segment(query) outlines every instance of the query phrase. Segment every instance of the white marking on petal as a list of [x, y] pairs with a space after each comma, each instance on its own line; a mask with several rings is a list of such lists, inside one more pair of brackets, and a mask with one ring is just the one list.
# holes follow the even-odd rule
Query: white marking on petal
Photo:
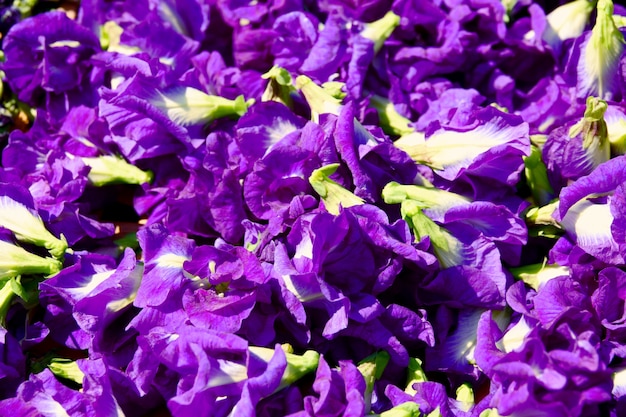
[[59, 47], [65, 47], [76, 48], [80, 46], [81, 45], [79, 41], [73, 40], [60, 40], [49, 44], [49, 47], [54, 47], [52, 48]]
[[612, 393], [617, 396], [620, 397], [626, 394], [626, 368], [625, 368], [618, 371], [613, 374], [613, 379], [614, 385]]
[[426, 164], [439, 171], [442, 176], [447, 179], [454, 179], [461, 169], [469, 167], [477, 157], [493, 148], [510, 142], [516, 130], [515, 126], [504, 126], [500, 123], [487, 123], [472, 130], [463, 132], [447, 130], [441, 130], [436, 132], [427, 139], [421, 134], [417, 133], [408, 135], [397, 141], [395, 145], [406, 152], [417, 162]]
[[300, 258], [305, 257], [303, 258], [313, 259], [313, 248], [312, 241], [309, 237], [304, 237], [298, 244], [296, 247], [296, 252], [293, 258]]
[[248, 377], [246, 366], [227, 360], [218, 359], [219, 369], [210, 379], [207, 384], [206, 388], [208, 388], [236, 383], [246, 380]]
[[90, 294], [94, 290], [114, 274], [116, 270], [110, 270], [97, 273], [90, 276], [88, 281], [78, 287], [64, 289], [64, 291], [79, 299], [83, 298]]
[[568, 211], [561, 223], [564, 229], [571, 233], [575, 233], [577, 244], [589, 253], [593, 254], [598, 250], [604, 249], [603, 253], [608, 249], [610, 253], [619, 253], [619, 246], [613, 238], [611, 231], [611, 225], [614, 219], [610, 211], [609, 204], [596, 204], [586, 199], [583, 199], [572, 206]]
[[165, 268], [171, 268], [182, 269], [184, 262], [188, 260], [186, 257], [172, 253], [167, 253], [160, 256], [156, 259], [156, 263], [158, 267]]
[[47, 393], [40, 392], [34, 395], [30, 402], [37, 410], [44, 417], [70, 417], [66, 410], [65, 410], [63, 406]]
[[297, 289], [296, 285], [292, 279], [291, 275], [286, 274], [281, 276], [286, 288], [301, 302], [303, 303], [314, 300], [318, 299], [323, 298], [323, 294], [320, 292], [312, 292], [302, 291], [302, 289]]
[[186, 30], [184, 25], [179, 16], [170, 6], [166, 1], [161, 1], [156, 4], [158, 4], [157, 9], [159, 14], [165, 21], [169, 22], [176, 31], [181, 34], [190, 38], [190, 34]]
[[524, 317], [522, 317], [519, 322], [515, 324], [512, 328], [508, 330], [501, 340], [497, 342], [497, 347], [501, 350], [508, 353], [516, 350], [522, 346], [524, 342], [526, 335], [532, 330], [529, 326]]
[[299, 129], [295, 125], [290, 122], [290, 121], [278, 118], [275, 123], [268, 127], [267, 131], [268, 131], [270, 140], [268, 146], [267, 154], [272, 146], [278, 142], [287, 135]]
[[483, 125], [471, 131], [466, 132], [446, 131], [437, 132], [426, 141], [426, 160], [431, 162], [435, 166], [445, 168], [453, 168], [467, 166], [479, 155], [500, 144], [506, 142], [508, 138], [503, 135], [503, 131], [499, 129], [493, 124]]

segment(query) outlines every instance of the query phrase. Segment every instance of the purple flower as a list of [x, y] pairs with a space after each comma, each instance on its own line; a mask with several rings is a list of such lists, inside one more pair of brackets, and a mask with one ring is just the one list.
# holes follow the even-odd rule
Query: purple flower
[[398, 150], [386, 136], [378, 137], [373, 134], [378, 132], [370, 132], [355, 119], [354, 109], [352, 105], [346, 105], [341, 110], [334, 133], [335, 145], [340, 156], [350, 171], [355, 188], [354, 194], [371, 202], [379, 201], [382, 188], [391, 181], [406, 183], [412, 182], [417, 172], [415, 165], [406, 153]]
[[79, 368], [84, 374], [82, 389], [86, 400], [87, 415], [94, 416], [104, 415], [109, 416], [120, 415], [122, 411], [119, 403], [115, 396], [114, 385], [115, 387], [114, 377], [110, 374], [114, 373], [109, 370], [104, 360], [100, 359], [91, 360], [89, 359], [84, 359], [77, 362]]
[[558, 191], [569, 182], [589, 174], [599, 165], [610, 158], [610, 145], [606, 123], [603, 117], [607, 107], [604, 101], [589, 97], [587, 101], [587, 106], [583, 119], [568, 122], [552, 130], [549, 135], [543, 148], [542, 154], [553, 188]]
[[[135, 254], [131, 249], [127, 248], [121, 261], [116, 268], [114, 259], [109, 257], [90, 254], [79, 255], [75, 264], [64, 269], [53, 277], [40, 284], [41, 292], [41, 300], [43, 305], [57, 305], [62, 308], [66, 305], [79, 327], [93, 338], [93, 349], [97, 351], [102, 349], [105, 336], [105, 330], [111, 323], [122, 315], [133, 303], [143, 275], [143, 265], [138, 265]], [[63, 299], [65, 303], [59, 303], [56, 297]], [[50, 328], [54, 331], [52, 324]]]
[[192, 285], [192, 280], [186, 276], [183, 268], [184, 262], [190, 259], [195, 247], [194, 241], [178, 236], [170, 235], [162, 225], [156, 224], [138, 231], [138, 240], [143, 251], [144, 263], [144, 273], [133, 304], [139, 307], [153, 306], [158, 307], [170, 299], [179, 299], [187, 285]]
[[124, 156], [131, 162], [146, 158], [152, 158], [163, 155], [181, 153], [191, 150], [190, 132], [180, 124], [200, 122], [205, 116], [206, 103], [199, 103], [209, 96], [196, 89], [175, 87], [165, 90], [158, 89], [154, 80], [144, 80], [139, 74], [130, 78], [114, 90], [103, 89], [100, 93], [102, 98], [99, 105], [100, 113], [109, 125], [113, 140], [117, 145]]
[[0, 394], [0, 399], [8, 398], [15, 395], [15, 391], [24, 378], [26, 366], [25, 357], [17, 340], [4, 328], [0, 326], [0, 355], [3, 359], [0, 363]]
[[280, 215], [289, 209], [291, 203], [297, 198], [309, 196], [314, 193], [308, 179], [313, 171], [321, 166], [321, 162], [318, 156], [309, 150], [291, 145], [276, 147], [255, 163], [253, 170], [245, 179], [243, 189], [245, 202], [250, 210], [257, 218], [266, 220], [274, 216]]
[[100, 43], [93, 33], [70, 19], [62, 12], [49, 12], [25, 20], [13, 27], [4, 40], [3, 47], [6, 59], [2, 66], [11, 87], [18, 95], [20, 99], [32, 105], [40, 105], [45, 97], [50, 100], [58, 96], [66, 96], [69, 101], [66, 105], [86, 104], [93, 106], [95, 102], [95, 88], [91, 84], [90, 73], [91, 67], [89, 58], [100, 49]]
[[492, 107], [488, 107], [477, 112], [473, 117], [472, 123], [462, 128], [445, 128], [434, 130], [425, 137], [417, 133], [408, 135], [397, 141], [395, 145], [409, 154], [413, 160], [431, 167], [435, 174], [435, 185], [453, 191], [457, 189], [470, 189], [474, 198], [494, 192], [491, 183], [505, 189], [517, 183], [523, 166], [522, 157], [530, 154], [530, 142], [528, 134], [528, 126], [521, 118], [503, 113]]
[[237, 124], [237, 135], [236, 140], [244, 157], [252, 164], [266, 155], [278, 144], [282, 141], [291, 142], [289, 135], [300, 135], [305, 121], [296, 115], [285, 106], [276, 102], [271, 101], [258, 103], [251, 107], [247, 113], [241, 117]]
[[363, 377], [355, 365], [348, 361], [339, 361], [339, 369], [331, 369], [323, 356], [321, 356], [312, 388], [315, 393], [304, 397], [304, 410], [300, 412], [291, 414], [290, 417], [300, 417], [309, 416], [326, 417], [342, 415], [349, 416], [365, 415], [365, 405], [364, 396], [366, 385]]
[[209, 246], [200, 246], [195, 249], [192, 255], [192, 259], [184, 263], [185, 272], [206, 284], [194, 291], [187, 290], [183, 297], [183, 307], [191, 323], [199, 328], [207, 328], [236, 333], [240, 330], [243, 321], [249, 316], [257, 301], [257, 297], [263, 300], [263, 289], [257, 288], [266, 282], [267, 278], [256, 257], [249, 252], [241, 248], [231, 252]]
[[50, 370], [45, 369], [38, 374], [32, 374], [29, 379], [21, 384], [17, 391], [16, 397], [0, 401], [0, 407], [10, 409], [19, 415], [87, 415], [85, 396], [77, 391], [67, 387], [57, 380]]
[[624, 37], [613, 20], [613, 2], [609, 0], [602, 0], [597, 3], [597, 17], [593, 29], [578, 37], [571, 47], [571, 54], [567, 62], [566, 75], [573, 79], [573, 83], [576, 87], [576, 97], [583, 100], [590, 96], [596, 96], [602, 99], [619, 100], [623, 94], [620, 82], [622, 76], [621, 62], [623, 54]]
[[451, 128], [461, 128], [468, 125], [472, 119], [477, 107], [484, 101], [484, 97], [477, 91], [472, 89], [468, 90], [453, 88], [448, 88], [438, 94], [434, 97], [425, 97], [425, 110], [418, 120], [415, 125], [415, 129], [420, 132], [430, 131], [432, 125], [439, 123], [442, 127]]
[[271, 47], [271, 51], [274, 58], [274, 65], [284, 68], [289, 71], [295, 72], [299, 69], [310, 54], [310, 52], [318, 37], [318, 27], [319, 23], [314, 15], [304, 13], [299, 11], [295, 11], [278, 17], [274, 23], [273, 28], [276, 35]]
[[[616, 268], [611, 267], [603, 270], [598, 274], [598, 287], [591, 296], [591, 302], [601, 324], [606, 330], [606, 340], [612, 341], [616, 341], [616, 352], [623, 352], [620, 340], [625, 330], [626, 330], [623, 323], [625, 295], [623, 287], [624, 283], [624, 272]], [[625, 353], [616, 353], [623, 357]]]
[[591, 291], [579, 277], [561, 276], [549, 280], [534, 294], [528, 294], [525, 300], [513, 303], [514, 293], [509, 299], [516, 308], [523, 311], [524, 317], [504, 333], [495, 325], [489, 313], [483, 314], [478, 325], [478, 343], [475, 353], [477, 363], [492, 381], [495, 393], [490, 403], [502, 413], [525, 412], [536, 410], [544, 415], [577, 415], [585, 410], [590, 413], [597, 412], [598, 405], [611, 399], [611, 372], [608, 367], [609, 359], [608, 350], [601, 345], [598, 321], [595, 317], [589, 295]]
[[[614, 264], [620, 264], [624, 262], [620, 247], [624, 241], [624, 234], [620, 225], [624, 214], [623, 205], [624, 182], [626, 178], [623, 156], [619, 156], [600, 165], [589, 175], [581, 178], [572, 184], [562, 189], [559, 199], [559, 207], [553, 216], [559, 221], [568, 234], [583, 250], [604, 262]], [[594, 198], [599, 193], [603, 193], [604, 197]]]
[[[288, 246], [276, 245], [273, 275], [281, 285], [282, 296], [292, 312], [321, 326], [311, 328], [314, 339], [320, 335], [331, 342], [320, 341], [325, 351], [336, 344], [332, 354], [338, 349], [340, 344], [345, 344], [344, 337], [364, 340], [373, 347], [387, 349], [396, 362], [405, 363], [409, 359], [401, 341], [413, 344], [418, 341], [430, 343], [432, 336], [430, 327], [425, 318], [417, 313], [394, 305], [384, 308], [375, 296], [390, 288], [406, 261], [425, 268], [432, 264], [433, 258], [416, 249], [408, 243], [408, 230], [403, 222], [389, 224], [385, 215], [373, 206], [363, 205], [344, 209], [336, 216], [327, 213], [311, 214], [299, 218], [288, 237]], [[372, 352], [364, 349], [364, 357]], [[405, 331], [408, 325], [413, 331]]]

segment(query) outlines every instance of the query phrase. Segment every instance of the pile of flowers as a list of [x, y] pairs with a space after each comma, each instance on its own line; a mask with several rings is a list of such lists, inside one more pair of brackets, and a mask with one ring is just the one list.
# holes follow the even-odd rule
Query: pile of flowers
[[534, 0], [84, 0], [80, 2], [20, 1], [0, 3], [2, 51], [0, 206], [0, 410], [16, 416], [380, 416], [385, 417], [626, 416], [626, 176], [626, 10], [608, 0], [563, 2]]

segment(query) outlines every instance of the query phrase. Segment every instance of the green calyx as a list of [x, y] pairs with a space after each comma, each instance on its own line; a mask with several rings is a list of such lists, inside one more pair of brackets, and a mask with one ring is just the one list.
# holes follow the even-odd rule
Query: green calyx
[[262, 78], [268, 80], [268, 83], [260, 101], [277, 101], [291, 108], [292, 102], [291, 94], [296, 92], [291, 75], [286, 69], [280, 67], [274, 66], [269, 71], [262, 75]]
[[381, 96], [373, 95], [370, 99], [370, 105], [377, 110], [381, 126], [386, 133], [391, 135], [402, 136], [407, 135], [414, 132], [414, 129], [410, 125], [410, 120], [399, 114], [391, 101]]
[[523, 157], [524, 163], [524, 170], [528, 185], [531, 191], [531, 193], [536, 204], [541, 205], [545, 205], [553, 198], [554, 192], [550, 184], [547, 173], [547, 169], [542, 159], [542, 153], [538, 146], [531, 145], [531, 152], [529, 156]]
[[386, 14], [380, 19], [371, 23], [367, 24], [365, 29], [361, 32], [361, 36], [374, 42], [374, 50], [376, 54], [379, 51], [384, 43], [400, 23], [400, 17], [391, 11]]
[[0, 279], [16, 277], [20, 275], [36, 274], [51, 275], [60, 271], [62, 267], [62, 263], [58, 260], [50, 257], [44, 258], [31, 253], [20, 247], [4, 241], [0, 241]]
[[364, 396], [366, 407], [366, 414], [370, 410], [372, 395], [375, 381], [380, 379], [390, 359], [390, 355], [386, 351], [382, 351], [373, 354], [360, 361], [357, 367], [360, 372], [363, 376], [366, 383], [366, 387]]
[[[276, 392], [294, 383], [306, 375], [316, 370], [318, 366], [320, 356], [318, 352], [311, 350], [306, 351], [301, 355], [291, 353], [291, 345], [283, 345], [281, 347], [286, 357], [287, 365], [282, 377], [279, 387], [274, 391]], [[256, 356], [265, 362], [269, 362], [275, 353], [274, 349], [262, 347], [249, 346], [249, 350], [251, 354]]]
[[126, 162], [123, 158], [111, 155], [105, 155], [96, 157], [81, 157], [82, 162], [91, 168], [88, 174], [88, 178], [91, 184], [98, 187], [113, 184], [140, 184], [152, 182], [153, 177], [152, 172], [143, 171], [135, 166]]
[[345, 208], [364, 204], [364, 200], [358, 197], [331, 179], [330, 176], [336, 172], [340, 164], [330, 164], [313, 171], [309, 178], [309, 181], [314, 190], [320, 195], [328, 212], [338, 216], [341, 207]]
[[174, 122], [184, 126], [194, 124], [209, 123], [217, 119], [225, 117], [230, 117], [237, 118], [245, 114], [249, 106], [253, 104], [253, 99], [246, 101], [242, 94], [233, 100], [214, 95], [209, 95], [199, 90], [189, 87], [177, 88], [166, 91], [156, 91], [154, 96], [149, 100], [153, 105], [162, 111]]
[[296, 78], [296, 89], [300, 90], [304, 96], [311, 109], [312, 118], [315, 122], [319, 121], [319, 115], [324, 114], [330, 114], [339, 115], [341, 107], [341, 100], [335, 97], [326, 90], [312, 81], [308, 76], [301, 75]]

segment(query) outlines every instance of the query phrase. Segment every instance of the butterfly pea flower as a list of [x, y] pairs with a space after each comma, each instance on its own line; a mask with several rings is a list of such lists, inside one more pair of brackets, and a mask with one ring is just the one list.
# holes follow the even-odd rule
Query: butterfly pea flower
[[437, 178], [441, 178], [438, 183], [447, 184], [451, 181], [455, 184], [466, 183], [475, 189], [481, 190], [481, 181], [500, 184], [505, 187], [516, 183], [523, 167], [523, 157], [530, 154], [530, 145], [528, 125], [521, 118], [503, 113], [492, 107], [487, 107], [477, 112], [473, 123], [463, 128], [450, 128], [438, 129], [427, 136], [418, 132], [404, 136], [393, 144], [404, 151], [417, 163], [426, 165], [432, 168]]
[[[175, 332], [166, 331], [162, 328], [153, 328], [148, 335], [138, 337], [140, 347], [127, 370], [139, 386], [146, 387], [151, 384], [175, 390], [168, 400], [168, 407], [173, 415], [185, 415], [192, 410], [201, 410], [201, 414], [206, 416], [253, 415], [255, 406], [262, 398], [267, 397], [294, 383], [317, 368], [319, 353], [308, 351], [301, 355], [294, 354], [277, 344], [274, 349], [251, 346], [243, 339], [231, 334], [184, 325]], [[168, 368], [168, 381], [155, 379], [158, 366]], [[151, 362], [142, 363], [146, 359]]]
[[588, 97], [584, 117], [574, 122], [567, 123], [551, 131], [543, 147], [542, 156], [545, 162], [549, 179], [554, 189], [558, 191], [570, 182], [589, 174], [602, 163], [608, 161], [610, 157], [610, 144], [607, 125], [604, 119], [604, 115], [607, 108], [607, 102], [593, 97]]
[[132, 163], [139, 159], [152, 158], [191, 150], [192, 144], [190, 135], [200, 135], [202, 125], [218, 118], [229, 116], [238, 117], [245, 113], [249, 105], [241, 95], [234, 101], [223, 97], [210, 95], [194, 88], [176, 84], [166, 88], [158, 88], [155, 80], [145, 79], [138, 75], [134, 75], [114, 90], [102, 90], [99, 107], [101, 116], [108, 122], [113, 140], [119, 147], [123, 155]]
[[566, 71], [576, 75], [576, 97], [585, 99], [589, 96], [594, 96], [604, 99], [619, 99], [622, 94], [619, 84], [620, 72], [619, 68], [624, 48], [624, 37], [615, 24], [613, 17], [614, 8], [612, 0], [599, 0], [596, 7], [597, 17], [593, 29], [578, 39], [572, 46], [573, 55]]
[[184, 293], [182, 301], [184, 309], [190, 322], [199, 328], [208, 328], [240, 334], [253, 329], [242, 327], [242, 323], [248, 319], [256, 307], [261, 310], [265, 307], [261, 305], [269, 302], [266, 298], [271, 297], [269, 288], [264, 285], [268, 279], [256, 257], [248, 251], [242, 248], [231, 249], [208, 246], [200, 246], [195, 249], [192, 255], [192, 259], [184, 263], [185, 271], [201, 280], [206, 281], [205, 285], [192, 291], [188, 290]]
[[[623, 308], [625, 300], [623, 294], [624, 272], [617, 268], [613, 267], [602, 269], [598, 275], [598, 287], [591, 295], [591, 302], [601, 324], [606, 330], [606, 335], [605, 339], [609, 341], [616, 341], [620, 339], [626, 330], [623, 324]], [[623, 357], [625, 353], [621, 353], [621, 347], [615, 346], [616, 355]]]
[[137, 236], [143, 252], [144, 266], [144, 273], [133, 304], [139, 307], [158, 306], [164, 303], [169, 298], [176, 298], [181, 295], [187, 285], [201, 285], [201, 281], [184, 270], [184, 263], [190, 259], [196, 245], [194, 241], [180, 236], [170, 235], [165, 227], [159, 224], [154, 224], [139, 231]]
[[312, 393], [303, 398], [303, 410], [289, 415], [293, 417], [316, 416], [322, 417], [340, 415], [365, 415], [365, 402], [363, 397], [366, 387], [363, 377], [355, 365], [348, 361], [339, 361], [339, 368], [332, 368], [321, 354], [312, 388]]
[[[316, 370], [320, 359], [319, 353], [309, 350], [300, 355], [296, 355], [289, 351], [289, 346], [277, 346], [273, 349], [253, 346], [249, 347], [249, 356], [247, 365], [249, 377], [242, 391], [242, 398], [233, 408], [231, 415], [256, 416], [256, 405], [262, 398], [266, 398], [294, 384], [304, 376]], [[259, 374], [259, 370], [266, 366], [265, 372]]]
[[281, 146], [276, 146], [260, 160], [256, 162], [252, 171], [245, 179], [243, 185], [243, 193], [245, 202], [250, 210], [257, 218], [266, 220], [277, 215], [281, 215], [287, 213], [292, 202], [299, 199], [307, 206], [311, 206], [305, 199], [312, 195], [313, 191], [308, 179], [314, 170], [320, 167], [321, 162], [317, 154], [307, 149], [286, 144]]
[[95, 53], [100, 51], [99, 41], [93, 33], [67, 17], [65, 13], [55, 11], [36, 15], [24, 20], [13, 27], [4, 40], [3, 49], [6, 59], [2, 67], [11, 88], [21, 100], [33, 105], [40, 103], [43, 97], [65, 96], [72, 104], [87, 104], [94, 105], [96, 100], [95, 89], [98, 85], [92, 86], [88, 84], [97, 80], [90, 78], [91, 66], [89, 60]]
[[[403, 222], [388, 225], [388, 220], [372, 206], [364, 205], [345, 208], [336, 217], [329, 213], [309, 214], [302, 216], [294, 225], [288, 237], [288, 246], [277, 245], [275, 249], [275, 261], [272, 273], [281, 286], [283, 299], [298, 320], [315, 317], [314, 322], [321, 324], [310, 329], [312, 334], [320, 334], [325, 340], [320, 348], [330, 355], [340, 349], [345, 349], [345, 338], [368, 342], [359, 348], [366, 357], [375, 349], [385, 349], [395, 362], [404, 363], [408, 361], [408, 355], [403, 343], [430, 343], [432, 339], [432, 330], [423, 312], [417, 312], [392, 304], [385, 308], [375, 296], [391, 287], [402, 266], [401, 258], [428, 269], [434, 260], [431, 256], [416, 250], [408, 242], [409, 236]], [[381, 223], [382, 227], [372, 223], [374, 218]], [[327, 230], [336, 230], [336, 234], [328, 235]]]
[[311, 49], [318, 38], [318, 33], [319, 23], [316, 16], [300, 11], [294, 11], [278, 17], [274, 22], [273, 27], [276, 37], [272, 43], [271, 50], [274, 60], [274, 65], [283, 68], [287, 71], [297, 73], [299, 69], [310, 54]]
[[417, 202], [429, 218], [444, 225], [451, 225], [467, 227], [478, 231], [484, 236], [493, 241], [501, 252], [504, 260], [508, 262], [515, 263], [519, 255], [515, 255], [527, 241], [527, 232], [523, 220], [505, 206], [483, 201], [473, 201], [458, 194], [443, 190], [415, 185], [401, 185], [392, 181], [383, 190], [383, 198], [390, 203], [397, 203], [409, 199]]
[[264, 91], [261, 99], [263, 102], [268, 101], [275, 101], [283, 104], [288, 107], [292, 108], [292, 103], [291, 94], [296, 92], [292, 82], [292, 78], [289, 72], [285, 68], [275, 65], [269, 71], [262, 75], [262, 78], [268, 80], [267, 85]]
[[223, 57], [228, 56], [229, 52], [214, 50], [210, 52], [203, 51], [192, 57], [190, 68], [179, 78], [183, 85], [197, 89], [213, 96], [219, 96], [233, 101], [242, 94], [246, 100], [261, 101], [267, 82], [257, 70], [247, 70], [234, 66], [227, 66]]
[[342, 105], [340, 100], [333, 97], [321, 87], [315, 84], [307, 76], [299, 76], [296, 80], [296, 87], [300, 89], [311, 108], [314, 120], [321, 114], [334, 114], [338, 116], [333, 134], [336, 150], [350, 171], [355, 188], [354, 195], [372, 203], [379, 199], [380, 191], [385, 184], [392, 180], [407, 182], [412, 182], [416, 174], [416, 167], [404, 152], [399, 152], [387, 137], [381, 137], [369, 130], [356, 119], [355, 107], [351, 103]]
[[161, 3], [152, 1], [132, 4], [119, 11], [98, 14], [91, 11], [89, 5], [83, 8], [81, 15], [87, 25], [91, 23], [94, 32], [101, 34], [101, 43], [108, 50], [98, 55], [112, 57], [127, 62], [137, 62], [135, 58], [152, 62], [151, 66], [159, 72], [159, 76], [168, 82], [176, 80], [188, 67], [191, 57], [196, 54], [203, 39], [202, 27], [206, 27], [208, 20], [204, 12], [207, 8], [192, 0], [184, 4]]
[[348, 23], [348, 19], [338, 10], [331, 10], [324, 24], [323, 29], [319, 31], [317, 38], [308, 55], [303, 62], [298, 72], [314, 79], [319, 83], [323, 83], [330, 80], [331, 76], [349, 59], [349, 43], [351, 35], [351, 29]]
[[384, 43], [391, 35], [400, 22], [400, 17], [392, 11], [388, 11], [384, 16], [377, 20], [369, 23], [363, 23], [361, 31], [351, 37], [351, 43], [352, 55], [348, 64], [346, 79], [346, 89], [352, 99], [359, 100], [363, 95], [363, 86], [370, 66], [374, 60], [375, 55], [382, 49]]
[[[457, 388], [457, 394], [455, 399], [449, 397], [443, 384], [431, 381], [418, 382], [414, 384], [415, 390], [414, 394], [410, 395], [402, 391], [397, 387], [389, 384], [385, 390], [385, 394], [391, 401], [394, 406], [389, 412], [391, 416], [396, 416], [390, 411], [398, 409], [398, 416], [406, 415], [411, 416], [417, 414], [401, 414], [400, 410], [404, 411], [405, 407], [412, 412], [412, 407], [408, 408], [408, 404], [413, 404], [421, 414], [416, 415], [434, 417], [463, 416], [474, 415], [473, 411], [477, 411], [474, 399], [474, 394], [471, 388], [465, 383]], [[386, 414], [382, 412], [381, 416]]]
[[305, 125], [305, 121], [294, 113], [285, 105], [273, 102], [261, 102], [250, 107], [249, 111], [240, 118], [237, 124], [237, 133], [236, 140], [243, 155], [252, 163], [260, 159], [271, 151], [273, 147], [284, 139], [288, 140], [285, 136], [299, 134]]
[[454, 225], [440, 226], [425, 214], [417, 201], [406, 199], [401, 202], [401, 214], [413, 231], [416, 242], [428, 239], [441, 268], [436, 277], [423, 287], [419, 297], [425, 303], [444, 303], [453, 307], [496, 307], [504, 304], [504, 293], [507, 281], [501, 262], [500, 253], [495, 244], [476, 230], [462, 227], [458, 231]]
[[198, 123], [202, 122], [207, 123], [218, 118], [229, 116], [240, 116], [245, 113], [249, 104], [245, 102], [243, 96], [238, 96], [235, 100], [231, 100], [218, 96], [212, 96], [190, 87], [186, 87], [164, 91], [156, 91], [149, 102], [167, 115], [173, 122], [183, 125]]
[[[244, 206], [241, 177], [248, 169], [232, 134], [218, 130], [209, 134], [204, 142], [204, 146], [194, 153], [184, 157], [182, 167], [173, 159], [171, 164], [177, 167], [182, 174], [175, 175], [163, 169], [163, 174], [170, 178], [174, 187], [157, 187], [168, 194], [163, 204], [166, 208], [165, 221], [169, 230], [197, 236], [213, 237], [219, 235], [229, 242], [236, 242], [241, 239], [244, 229], [241, 223], [247, 216]], [[155, 164], [158, 170], [161, 164]], [[198, 210], [189, 210], [195, 206]]]
[[[3, 154], [3, 165], [19, 172], [21, 177], [17, 182], [28, 188], [30, 197], [50, 232], [55, 235], [62, 235], [70, 246], [87, 236], [94, 238], [110, 237], [114, 232], [114, 224], [102, 223], [92, 218], [91, 210], [96, 210], [97, 201], [93, 205], [78, 204], [77, 200], [85, 193], [88, 183], [87, 175], [89, 168], [78, 158], [69, 158], [62, 150], [67, 143], [65, 135], [51, 135], [45, 127], [37, 123], [26, 133], [14, 131]], [[98, 153], [98, 147], [86, 145], [89, 141], [79, 144], [67, 145], [78, 153], [90, 156]]]
[[562, 189], [559, 198], [559, 205], [553, 216], [560, 224], [574, 242], [586, 252], [601, 261], [611, 264], [620, 264], [624, 262], [621, 249], [624, 241], [624, 234], [618, 225], [623, 216], [624, 184], [626, 177], [624, 170], [624, 156], [618, 156], [600, 165], [588, 175], [579, 179], [570, 185]]
[[[485, 336], [481, 338], [477, 352], [478, 364], [492, 381], [493, 396], [490, 401], [492, 407], [497, 407], [499, 413], [504, 415], [518, 413], [540, 413], [544, 415], [558, 416], [579, 415], [583, 409], [595, 413], [605, 403], [611, 400], [612, 380], [607, 358], [602, 353], [597, 335], [593, 325], [579, 324], [582, 317], [578, 317], [570, 313], [564, 315], [560, 325], [546, 329], [539, 326], [532, 329], [527, 335], [523, 344], [516, 350], [506, 353], [501, 352], [494, 347], [492, 335], [498, 331], [491, 321], [489, 313], [485, 313], [479, 322], [479, 333]], [[569, 291], [568, 287], [557, 291]]]
[[564, 41], [568, 39], [576, 38], [582, 35], [589, 21], [590, 16], [594, 8], [594, 3], [586, 0], [577, 0], [561, 5], [555, 9], [546, 16], [547, 25], [542, 37], [554, 50], [557, 56]]
[[121, 153], [129, 162], [134, 163], [139, 159], [152, 158], [168, 154], [185, 152], [190, 145], [190, 140], [187, 130], [172, 121], [156, 107], [147, 103], [146, 96], [141, 93], [137, 95], [132, 93], [133, 84], [131, 79], [118, 87], [115, 91], [102, 91], [99, 109], [101, 116], [105, 119], [109, 126], [112, 141], [119, 147]]
[[116, 267], [113, 259], [106, 257], [86, 254], [79, 257], [76, 264], [68, 267], [54, 277], [40, 284], [42, 304], [64, 306], [55, 297], [62, 299], [71, 314], [80, 328], [93, 337], [92, 351], [103, 350], [106, 328], [132, 306], [140, 284], [144, 268], [142, 264], [137, 263], [136, 256], [132, 249], [127, 248], [120, 263]]
[[370, 131], [355, 119], [355, 110], [353, 104], [348, 104], [341, 109], [334, 134], [335, 143], [338, 153], [350, 171], [355, 188], [354, 194], [359, 197], [369, 202], [379, 201], [382, 188], [390, 181], [409, 183], [413, 181], [417, 173], [416, 166], [406, 153], [394, 146], [393, 142], [383, 135], [378, 136], [376, 131]]
[[123, 417], [129, 413], [127, 407], [126, 414], [120, 402], [117, 398], [115, 388], [118, 388], [115, 383], [114, 371], [108, 367], [105, 359], [100, 358], [96, 359], [81, 359], [74, 362], [79, 371], [82, 375], [80, 382], [87, 404], [88, 415], [98, 415], [102, 412], [109, 416], [116, 417]]
[[10, 409], [19, 415], [67, 416], [80, 415], [87, 415], [87, 409], [86, 398], [79, 391], [69, 388], [57, 380], [53, 374], [49, 369], [45, 369], [41, 372], [36, 374], [31, 374], [28, 380], [24, 381], [19, 387], [15, 397], [5, 399], [0, 402], [0, 407]]
[[296, 78], [296, 87], [304, 96], [312, 112], [312, 119], [315, 123], [319, 121], [319, 115], [324, 114], [330, 114], [339, 115], [342, 107], [341, 100], [333, 96], [323, 89], [323, 87], [317, 84], [310, 78], [304, 75], [301, 75]]

